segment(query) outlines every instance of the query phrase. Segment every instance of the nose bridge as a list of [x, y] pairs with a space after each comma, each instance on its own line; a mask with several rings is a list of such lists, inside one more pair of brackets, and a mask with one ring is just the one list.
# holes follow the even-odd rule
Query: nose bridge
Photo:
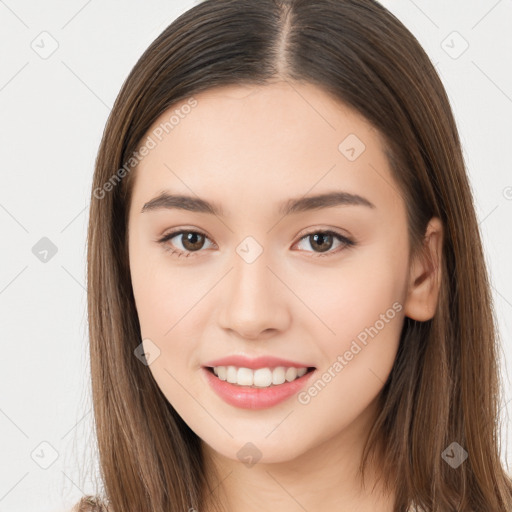
[[221, 323], [223, 327], [237, 331], [245, 337], [256, 337], [264, 330], [283, 329], [288, 319], [287, 308], [283, 294], [276, 288], [281, 284], [269, 267], [273, 266], [270, 261], [270, 253], [254, 240], [245, 239], [237, 248], [231, 260], [233, 268], [227, 285], [224, 291], [225, 295], [222, 305]]
[[253, 302], [258, 303], [264, 300], [273, 286], [270, 282], [271, 273], [268, 268], [266, 256], [262, 254], [254, 261], [249, 263], [242, 258], [238, 256], [234, 258], [233, 281], [231, 289], [231, 293], [238, 301], [238, 303], [244, 303], [249, 304]]

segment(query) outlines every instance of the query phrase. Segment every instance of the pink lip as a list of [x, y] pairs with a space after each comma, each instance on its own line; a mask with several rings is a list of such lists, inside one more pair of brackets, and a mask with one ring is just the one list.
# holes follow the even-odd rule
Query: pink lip
[[240, 355], [233, 355], [205, 363], [203, 366], [207, 367], [224, 366], [233, 366], [254, 369], [267, 367], [272, 368], [280, 366], [301, 368], [304, 367], [308, 368], [315, 366], [311, 364], [287, 360], [270, 356], [262, 356], [254, 358], [250, 358]]
[[[201, 370], [204, 377], [213, 390], [227, 403], [233, 406], [245, 409], [264, 409], [278, 404], [299, 392], [307, 383], [316, 370], [307, 373], [301, 377], [293, 381], [265, 388], [259, 388], [245, 387], [230, 383], [221, 380], [211, 371], [204, 366]], [[216, 364], [214, 366], [222, 366]]]

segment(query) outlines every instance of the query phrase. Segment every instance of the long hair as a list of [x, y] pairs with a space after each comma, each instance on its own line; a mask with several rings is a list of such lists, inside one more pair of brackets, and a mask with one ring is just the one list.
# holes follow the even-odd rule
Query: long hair
[[[85, 497], [78, 510], [100, 510], [102, 499], [112, 512], [158, 512], [204, 510], [208, 482], [200, 441], [165, 398], [148, 369], [133, 353], [142, 341], [128, 267], [127, 226], [136, 151], [155, 120], [171, 106], [211, 87], [237, 84], [268, 85], [276, 79], [314, 84], [360, 113], [378, 130], [385, 142], [387, 156], [407, 209], [410, 253], [420, 255], [427, 222], [435, 215], [443, 221], [444, 231], [440, 292], [435, 317], [423, 323], [405, 317], [395, 364], [379, 396], [380, 411], [368, 437], [360, 467], [364, 474], [369, 456], [381, 447], [385, 463], [381, 469], [388, 487], [396, 490], [395, 512], [402, 512], [413, 506], [422, 511], [512, 511], [512, 484], [500, 461], [499, 414], [498, 331], [474, 205], [453, 113], [441, 80], [420, 44], [399, 20], [374, 0], [206, 0], [179, 16], [144, 52], [124, 83], [107, 122], [97, 157], [91, 196], [88, 236], [88, 315], [94, 416], [104, 494], [95, 501]], [[441, 455], [455, 442], [468, 453], [468, 458], [455, 470]]]

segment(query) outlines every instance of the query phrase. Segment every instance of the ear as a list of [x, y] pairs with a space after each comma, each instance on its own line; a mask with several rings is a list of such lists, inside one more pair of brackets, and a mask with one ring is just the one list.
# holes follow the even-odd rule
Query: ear
[[429, 221], [424, 238], [423, 249], [411, 263], [409, 271], [409, 278], [407, 296], [405, 301], [404, 314], [411, 319], [419, 321], [425, 321], [429, 320], [434, 316], [437, 305], [439, 292], [441, 281], [441, 274], [443, 230], [441, 219], [434, 217]]

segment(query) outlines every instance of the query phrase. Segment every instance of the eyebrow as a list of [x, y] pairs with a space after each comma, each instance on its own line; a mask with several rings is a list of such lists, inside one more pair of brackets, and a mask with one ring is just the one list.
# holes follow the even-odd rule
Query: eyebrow
[[[319, 194], [312, 196], [306, 196], [298, 198], [293, 198], [281, 203], [278, 212], [284, 216], [294, 213], [309, 211], [338, 206], [365, 206], [371, 208], [376, 208], [374, 204], [367, 199], [359, 195], [341, 191], [334, 191], [332, 192]], [[206, 213], [215, 215], [221, 217], [226, 217], [225, 212], [219, 204], [196, 197], [178, 194], [171, 194], [165, 191], [142, 206], [141, 213], [161, 209], [178, 209], [200, 213]]]

